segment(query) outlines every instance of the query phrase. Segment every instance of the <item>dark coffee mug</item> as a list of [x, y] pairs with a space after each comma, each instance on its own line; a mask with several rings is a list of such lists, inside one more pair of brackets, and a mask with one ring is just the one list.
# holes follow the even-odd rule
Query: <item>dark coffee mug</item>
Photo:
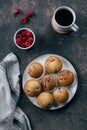
[[74, 9], [73, 11], [70, 7], [66, 6], [62, 6], [58, 8], [54, 11], [54, 13], [52, 19], [52, 26], [55, 31], [59, 33], [63, 33], [64, 34], [70, 32], [72, 30], [76, 32], [79, 28], [75, 23], [76, 19], [76, 15], [74, 11]]

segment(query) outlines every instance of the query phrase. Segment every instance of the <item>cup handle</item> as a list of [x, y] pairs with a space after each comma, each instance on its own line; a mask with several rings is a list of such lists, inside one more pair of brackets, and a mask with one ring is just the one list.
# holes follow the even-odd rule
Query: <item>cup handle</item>
[[76, 32], [77, 30], [78, 32], [79, 28], [75, 23], [71, 28], [72, 30]]

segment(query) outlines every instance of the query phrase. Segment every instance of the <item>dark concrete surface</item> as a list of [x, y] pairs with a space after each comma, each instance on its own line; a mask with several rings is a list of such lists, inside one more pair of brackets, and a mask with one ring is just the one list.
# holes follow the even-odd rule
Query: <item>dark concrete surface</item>
[[[74, 66], [77, 72], [79, 81], [77, 93], [76, 94], [72, 101], [65, 107], [61, 109], [53, 111], [43, 110], [36, 107], [29, 101], [21, 89], [21, 95], [18, 104], [23, 110], [26, 113], [30, 120], [31, 124], [33, 130], [87, 130], [87, 1], [85, 0], [1, 0], [0, 3], [0, 60], [2, 60], [8, 53], [13, 52], [18, 56], [20, 64], [21, 73], [22, 75], [24, 71], [29, 62], [30, 62], [35, 58], [43, 54], [47, 54], [52, 53], [57, 54], [63, 56], [69, 60]], [[79, 27], [79, 31], [75, 33], [76, 32], [73, 32], [67, 35], [62, 35], [55, 32], [53, 30], [51, 26], [51, 20], [54, 10], [61, 5], [66, 5], [71, 7], [75, 10], [77, 17], [76, 22]], [[30, 50], [24, 51], [17, 48], [14, 44], [13, 38], [15, 33], [17, 29], [21, 28], [22, 27], [26, 27], [30, 28], [35, 32], [36, 36], [36, 40], [35, 44]], [[20, 20], [22, 16], [26, 15], [25, 14], [28, 10], [32, 10], [34, 12], [34, 16], [30, 19], [28, 23], [24, 24], [21, 24]], [[13, 11], [14, 7], [19, 7], [23, 12], [19, 15], [15, 17], [14, 18]], [[22, 84], [21, 87], [22, 89]]]

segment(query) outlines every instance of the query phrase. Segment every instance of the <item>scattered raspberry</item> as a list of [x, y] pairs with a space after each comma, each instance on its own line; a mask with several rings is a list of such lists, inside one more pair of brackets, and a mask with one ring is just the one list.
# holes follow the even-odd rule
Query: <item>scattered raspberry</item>
[[32, 11], [28, 11], [30, 12], [27, 12], [27, 16], [30, 17], [32, 17], [32, 13], [33, 15]]
[[34, 39], [31, 37], [29, 37], [28, 40], [29, 43], [33, 43]]
[[15, 14], [19, 14], [20, 13], [20, 9], [19, 8], [15, 8], [14, 11]]
[[26, 17], [22, 17], [21, 19], [22, 23], [26, 23], [27, 22], [27, 18]]

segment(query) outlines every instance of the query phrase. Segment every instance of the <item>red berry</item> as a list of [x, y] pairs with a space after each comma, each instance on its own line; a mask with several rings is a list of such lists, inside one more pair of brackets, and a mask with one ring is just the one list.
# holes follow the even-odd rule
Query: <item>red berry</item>
[[32, 32], [28, 31], [30, 32], [26, 32], [26, 36], [28, 37], [32, 37]]
[[20, 13], [20, 9], [19, 8], [15, 8], [14, 11], [15, 14], [19, 14]]
[[19, 45], [21, 45], [22, 41], [21, 38], [16, 38], [16, 43]]
[[30, 44], [27, 40], [24, 44], [25, 47], [29, 47], [31, 44], [31, 42]]
[[23, 30], [25, 31], [22, 31], [22, 36], [26, 36], [27, 31]]
[[22, 41], [26, 41], [27, 39], [27, 37], [25, 35], [23, 38], [22, 36]]
[[34, 39], [31, 37], [29, 37], [28, 40], [29, 43], [33, 43]]
[[23, 48], [25, 48], [25, 42], [23, 42], [22, 45]]
[[21, 34], [16, 34], [18, 35], [15, 37], [20, 38], [22, 37]]
[[26, 17], [22, 17], [21, 19], [22, 23], [26, 23], [27, 22], [27, 18]]
[[27, 16], [30, 17], [32, 17], [32, 13], [33, 14], [30, 10], [28, 13], [27, 11]]

